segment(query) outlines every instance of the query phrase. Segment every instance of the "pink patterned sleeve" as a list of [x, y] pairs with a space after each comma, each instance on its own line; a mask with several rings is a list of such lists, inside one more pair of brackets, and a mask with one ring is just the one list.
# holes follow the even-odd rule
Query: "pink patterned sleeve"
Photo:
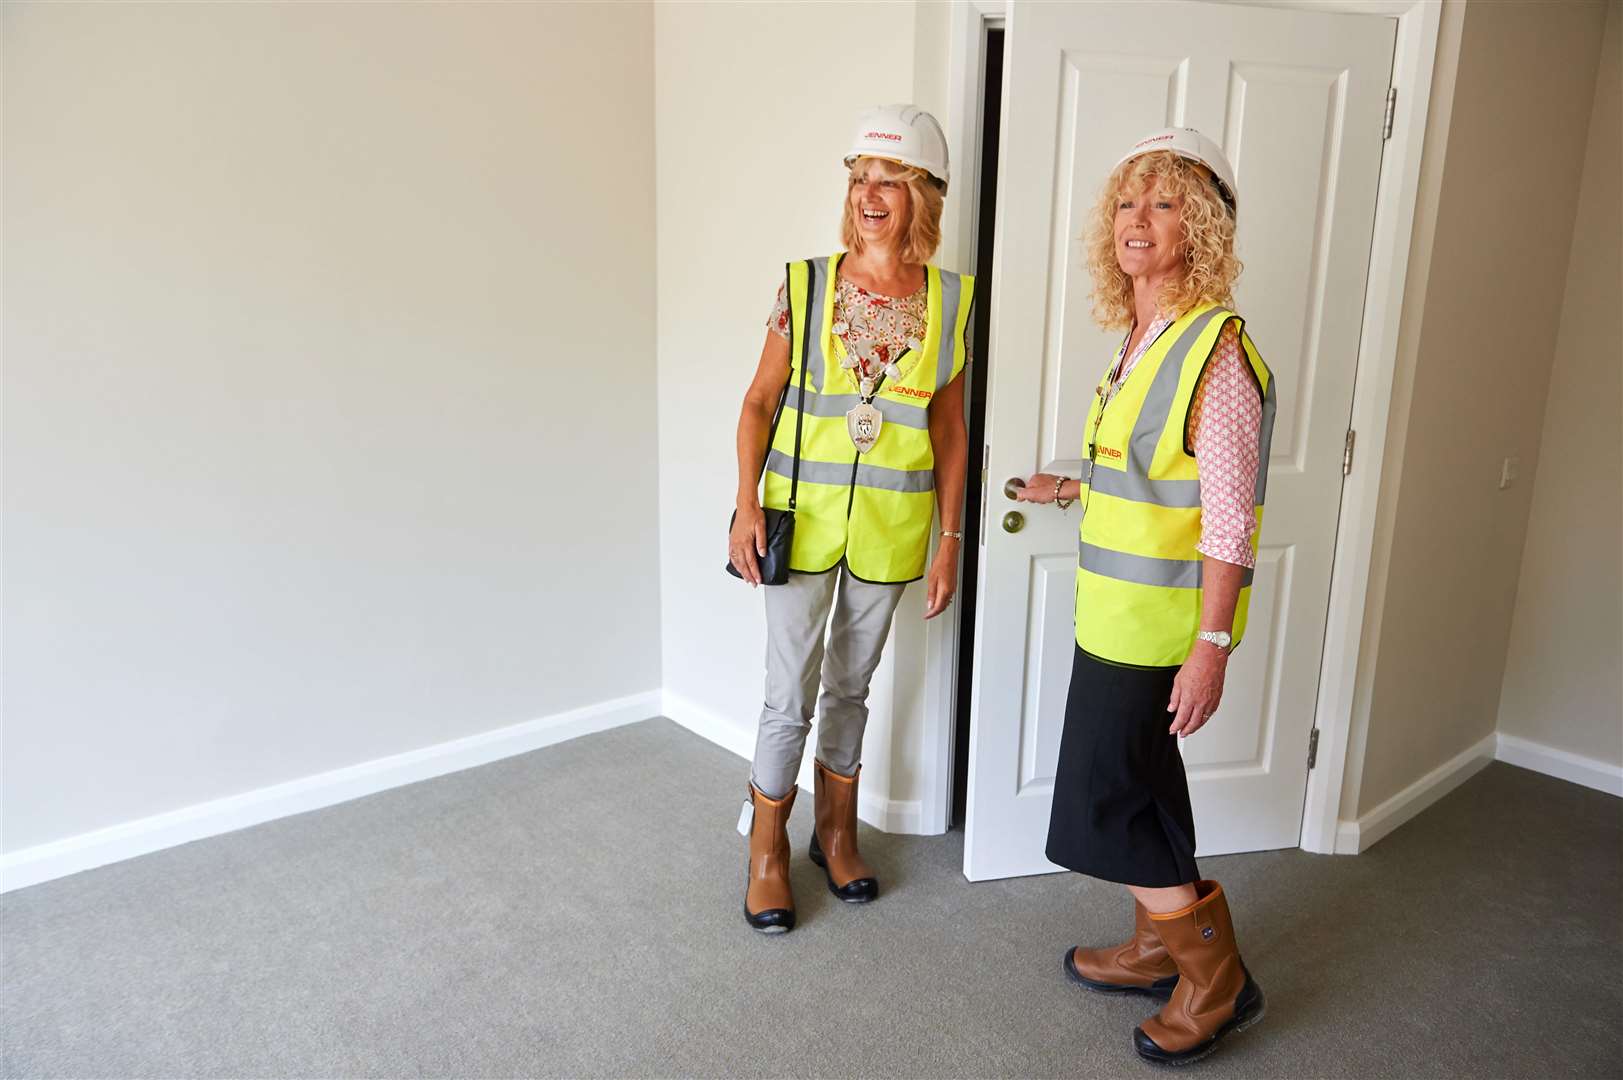
[[1255, 488], [1258, 471], [1262, 404], [1257, 385], [1244, 357], [1235, 323], [1230, 322], [1223, 330], [1191, 404], [1190, 419], [1201, 490], [1201, 538], [1196, 548], [1204, 555], [1248, 568], [1256, 565], [1250, 541], [1255, 531]]
[[785, 284], [780, 284], [772, 311], [767, 322], [768, 329], [786, 339], [791, 337], [788, 307]]

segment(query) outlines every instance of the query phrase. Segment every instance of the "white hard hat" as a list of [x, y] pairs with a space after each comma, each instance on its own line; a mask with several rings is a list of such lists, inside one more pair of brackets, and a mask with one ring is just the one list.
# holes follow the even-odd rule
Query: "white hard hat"
[[1151, 152], [1166, 151], [1206, 166], [1212, 173], [1219, 193], [1232, 212], [1237, 212], [1237, 188], [1233, 169], [1222, 149], [1216, 142], [1193, 128], [1165, 128], [1150, 134], [1134, 144], [1130, 151], [1119, 159], [1112, 171], [1131, 159]]
[[881, 157], [922, 169], [931, 175], [945, 193], [949, 180], [948, 145], [941, 127], [933, 115], [913, 105], [902, 104], [872, 107], [861, 114], [851, 148], [843, 160], [847, 166], [861, 156]]

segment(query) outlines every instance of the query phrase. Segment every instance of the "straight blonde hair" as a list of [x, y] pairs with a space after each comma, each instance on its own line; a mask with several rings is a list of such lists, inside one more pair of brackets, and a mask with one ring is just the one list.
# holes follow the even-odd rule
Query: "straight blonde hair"
[[851, 183], [875, 163], [883, 163], [890, 171], [886, 178], [904, 182], [909, 192], [909, 219], [900, 254], [902, 261], [909, 264], [927, 264], [934, 255], [940, 243], [940, 219], [945, 198], [936, 181], [925, 170], [876, 156], [862, 156], [851, 163], [846, 198], [842, 201], [841, 240], [844, 247], [853, 254], [861, 254], [866, 247], [852, 211], [849, 189]]

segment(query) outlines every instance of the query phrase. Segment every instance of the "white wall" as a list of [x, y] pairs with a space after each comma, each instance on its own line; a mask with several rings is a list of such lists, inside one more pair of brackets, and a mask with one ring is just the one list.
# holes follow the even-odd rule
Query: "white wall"
[[[1551, 4], [1520, 1], [1445, 5], [1399, 351], [1359, 684], [1369, 688], [1359, 701], [1342, 802], [1345, 820], [1367, 814], [1494, 735], [1529, 507], [1562, 305], [1606, 6], [1595, 1]], [[1506, 491], [1498, 488], [1501, 460], [1519, 456], [1524, 479]]]
[[1623, 524], [1623, 277], [1623, 18], [1623, 4], [1612, 2], [1607, 19], [1600, 72], [1595, 91], [1549, 398], [1546, 407], [1528, 529], [1498, 719], [1500, 733], [1614, 767], [1623, 766]]
[[[652, 17], [647, 5], [59, 5], [5, 4], [4, 851], [658, 687], [659, 677], [654, 359]], [[769, 301], [770, 258], [761, 260], [747, 316]]]
[[[866, 105], [913, 99], [915, 12], [913, 4], [664, 4], [656, 6], [656, 89], [663, 672], [671, 716], [747, 754], [761, 706], [765, 643], [761, 596], [724, 574], [726, 525], [736, 487], [734, 437], [739, 406], [763, 345], [765, 324], [786, 261], [835, 251], [845, 172], [840, 161], [858, 111]], [[923, 667], [922, 589], [914, 586], [897, 614], [898, 627], [874, 684], [864, 770], [865, 816], [873, 820], [878, 806], [905, 815], [917, 800]], [[748, 767], [739, 762], [739, 792], [743, 791]]]

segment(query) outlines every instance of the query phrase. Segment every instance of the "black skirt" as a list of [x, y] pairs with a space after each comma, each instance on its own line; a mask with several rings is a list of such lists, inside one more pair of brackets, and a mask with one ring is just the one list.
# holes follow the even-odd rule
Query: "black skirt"
[[1174, 716], [1166, 711], [1178, 668], [1143, 669], [1111, 665], [1076, 648], [1057, 767], [1046, 855], [1055, 864], [1093, 877], [1141, 887], [1171, 887], [1199, 880], [1194, 854], [1196, 841], [1186, 776], [1176, 737], [1167, 732]]

